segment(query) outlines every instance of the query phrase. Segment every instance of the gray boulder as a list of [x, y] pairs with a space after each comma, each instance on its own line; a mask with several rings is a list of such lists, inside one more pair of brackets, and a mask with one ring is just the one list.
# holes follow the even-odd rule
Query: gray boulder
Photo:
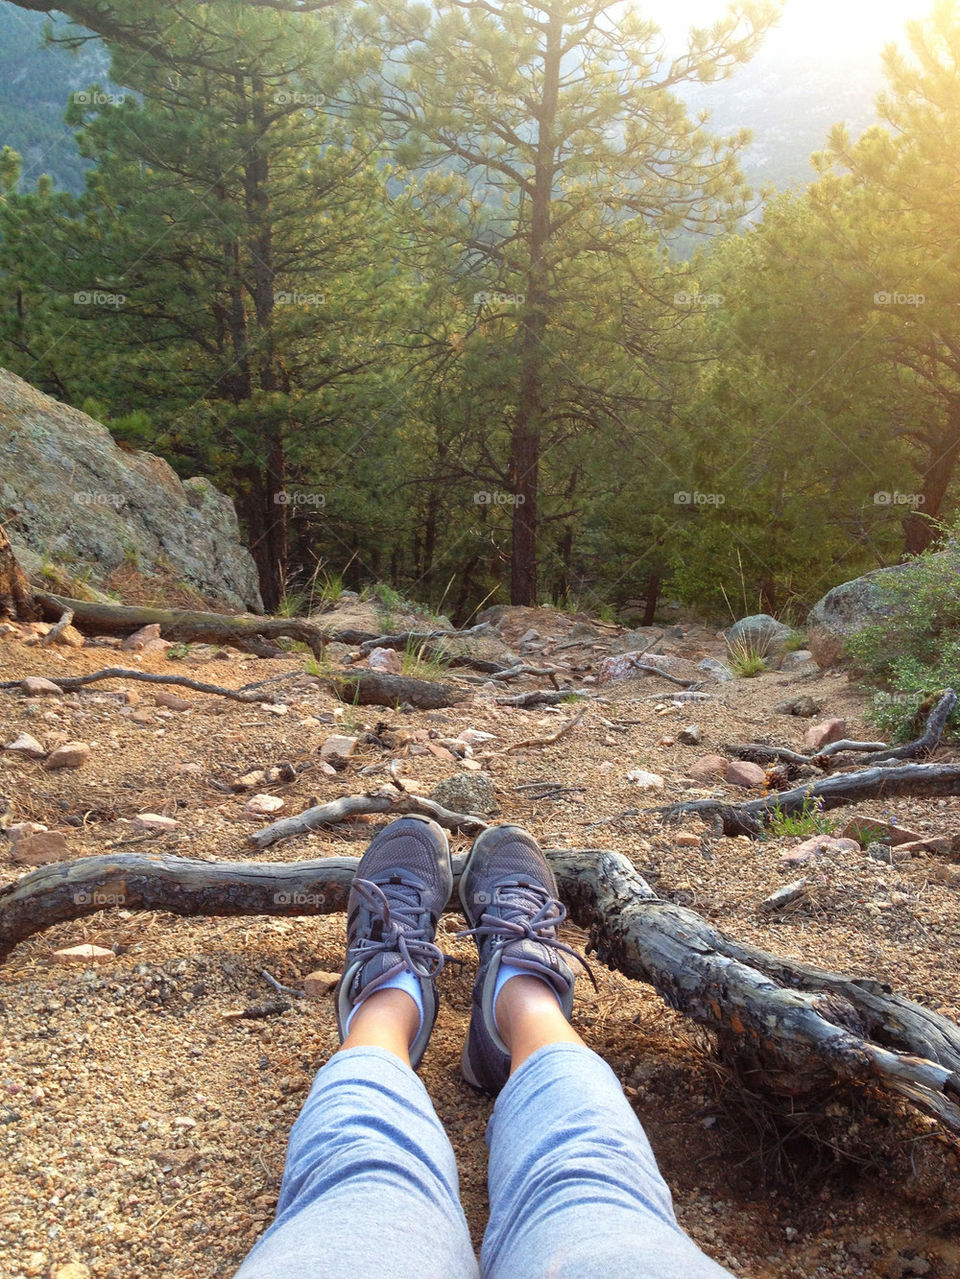
[[911, 564], [907, 563], [879, 569], [833, 588], [814, 605], [807, 618], [807, 628], [825, 631], [839, 638], [845, 638], [889, 617], [893, 608], [886, 588], [892, 580], [910, 570]]
[[241, 544], [234, 503], [203, 477], [181, 481], [167, 462], [150, 453], [120, 449], [103, 424], [31, 387], [28, 383], [0, 367], [0, 504], [14, 550], [29, 566], [31, 553], [74, 570], [91, 569], [94, 581], [101, 581], [116, 567], [131, 561], [144, 573], [172, 572], [212, 599], [238, 610], [263, 611], [256, 568], [250, 552]]
[[791, 627], [784, 624], [767, 614], [759, 614], [740, 619], [726, 633], [727, 642], [731, 647], [742, 646], [761, 656], [776, 656], [783, 652], [787, 641], [794, 633]]
[[456, 774], [443, 780], [434, 787], [429, 796], [433, 801], [452, 811], [474, 815], [485, 815], [495, 813], [499, 810], [491, 777], [481, 772]]

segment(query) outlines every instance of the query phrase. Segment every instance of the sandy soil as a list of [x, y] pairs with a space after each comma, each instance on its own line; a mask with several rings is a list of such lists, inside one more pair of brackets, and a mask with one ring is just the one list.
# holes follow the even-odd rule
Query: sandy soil
[[[185, 713], [154, 707], [151, 688], [138, 686], [147, 723], [134, 723], [116, 681], [56, 700], [0, 692], [0, 729], [5, 743], [26, 730], [50, 748], [69, 738], [91, 743], [91, 760], [76, 772], [45, 772], [38, 763], [0, 754], [0, 793], [7, 822], [32, 819], [64, 834], [78, 857], [118, 848], [224, 860], [250, 860], [247, 834], [266, 823], [244, 812], [247, 797], [221, 789], [249, 769], [313, 761], [330, 732], [393, 725], [453, 735], [468, 725], [496, 735], [479, 757], [494, 782], [502, 819], [524, 823], [546, 847], [610, 847], [628, 855], [663, 896], [693, 906], [729, 934], [773, 951], [887, 981], [908, 996], [960, 1020], [960, 913], [952, 869], [932, 855], [886, 866], [860, 853], [818, 862], [815, 895], [804, 909], [773, 920], [758, 913], [760, 901], [797, 874], [780, 863], [794, 839], [722, 839], [695, 821], [680, 828], [701, 836], [697, 848], [677, 844], [678, 830], [645, 813], [594, 824], [655, 803], [625, 780], [630, 768], [662, 773], [668, 799], [711, 793], [684, 777], [690, 762], [730, 741], [768, 740], [799, 748], [808, 721], [773, 712], [774, 703], [802, 692], [847, 721], [851, 736], [871, 736], [862, 695], [840, 671], [809, 678], [776, 674], [711, 686], [711, 701], [676, 708], [668, 685], [653, 678], [606, 687], [576, 730], [553, 746], [503, 755], [501, 747], [554, 729], [566, 713], [499, 708], [479, 683], [472, 701], [447, 711], [405, 714], [376, 708], [343, 709], [312, 680], [282, 684], [286, 715], [190, 692]], [[0, 1152], [0, 1273], [7, 1279], [64, 1274], [63, 1279], [206, 1279], [230, 1275], [273, 1216], [288, 1131], [312, 1078], [337, 1044], [331, 1001], [295, 1000], [284, 1014], [255, 1021], [227, 1015], [273, 997], [261, 970], [294, 987], [313, 969], [337, 970], [344, 956], [344, 918], [182, 918], [114, 909], [56, 926], [17, 947], [0, 969]], [[919, 1115], [869, 1096], [829, 1098], [816, 1142], [800, 1117], [776, 1132], [716, 1061], [707, 1036], [664, 1007], [652, 990], [601, 969], [599, 994], [580, 981], [574, 1025], [617, 1071], [655, 1147], [683, 1224], [704, 1248], [741, 1278], [960, 1275], [957, 1145]], [[492, 1104], [461, 1082], [458, 1066], [476, 957], [471, 944], [453, 938], [463, 920], [452, 912], [441, 921], [443, 947], [468, 961], [441, 976], [442, 1012], [421, 1072], [457, 1152], [468, 1219], [479, 1243], [486, 1215], [484, 1127]], [[502, 622], [508, 645], [534, 625], [547, 647], [527, 654], [566, 660], [571, 687], [592, 674], [616, 631], [601, 624], [563, 650], [578, 620], [541, 610], [513, 610]], [[231, 687], [303, 667], [298, 655], [271, 662], [196, 646], [180, 662], [155, 654], [131, 659], [143, 669], [179, 673]], [[369, 786], [360, 769], [391, 760], [391, 752], [368, 742], [335, 778], [307, 769], [292, 784], [263, 787], [284, 798], [286, 813]], [[0, 678], [87, 672], [115, 663], [105, 648], [40, 650], [0, 637]], [[862, 805], [848, 814], [886, 815], [927, 835], [960, 833], [960, 798]], [[360, 821], [279, 844], [262, 856], [274, 862], [363, 851], [373, 826]], [[402, 772], [426, 792], [459, 767], [426, 754], [402, 757]], [[681, 656], [723, 655], [711, 631], [685, 626], [670, 650]], [[53, 952], [84, 941], [115, 952], [95, 965], [64, 965]], [[129, 823], [145, 810], [176, 817], [174, 832], [147, 836]], [[534, 803], [517, 787], [543, 778], [577, 790]], [[693, 721], [702, 730], [702, 746], [660, 745]], [[24, 874], [0, 841], [0, 886]]]

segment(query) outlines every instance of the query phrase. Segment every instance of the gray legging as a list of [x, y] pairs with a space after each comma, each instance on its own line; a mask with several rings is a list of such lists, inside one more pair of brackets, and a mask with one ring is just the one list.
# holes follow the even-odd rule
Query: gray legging
[[658, 1170], [651, 1147], [612, 1070], [584, 1046], [564, 1043], [544, 1047], [524, 1062], [500, 1094], [488, 1127], [490, 1216], [478, 1267], [458, 1196], [458, 1177], [452, 1148], [419, 1078], [393, 1054], [379, 1048], [358, 1048], [337, 1054], [320, 1071], [291, 1134], [276, 1218], [244, 1262], [235, 1279], [476, 1279], [482, 1273], [485, 1279], [719, 1279], [730, 1274], [705, 1256], [676, 1223], [669, 1191]]

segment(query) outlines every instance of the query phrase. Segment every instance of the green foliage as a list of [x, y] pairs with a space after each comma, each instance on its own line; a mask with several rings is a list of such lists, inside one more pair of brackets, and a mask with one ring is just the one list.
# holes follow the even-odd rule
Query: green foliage
[[728, 645], [727, 664], [734, 676], [740, 678], [752, 678], [770, 669], [766, 658], [766, 650], [764, 646], [759, 647], [748, 637], [743, 637]]
[[800, 813], [792, 814], [785, 813], [778, 804], [773, 807], [773, 814], [768, 824], [769, 834], [775, 838], [800, 837], [806, 838], [819, 834], [831, 834], [841, 826], [840, 820], [825, 818], [823, 811], [822, 800], [806, 797]]
[[[882, 582], [884, 619], [857, 633], [848, 642], [849, 653], [868, 681], [882, 687], [873, 702], [872, 715], [876, 725], [897, 740], [907, 740], [915, 734], [917, 712], [924, 699], [949, 686], [960, 691], [960, 520], [956, 521], [942, 549], [926, 551], [895, 573], [886, 575]], [[955, 710], [949, 723], [960, 728], [960, 714]]]
[[430, 652], [428, 644], [409, 640], [401, 657], [401, 673], [406, 676], [428, 680], [433, 679], [441, 679], [446, 673], [451, 663], [451, 657], [440, 652]]

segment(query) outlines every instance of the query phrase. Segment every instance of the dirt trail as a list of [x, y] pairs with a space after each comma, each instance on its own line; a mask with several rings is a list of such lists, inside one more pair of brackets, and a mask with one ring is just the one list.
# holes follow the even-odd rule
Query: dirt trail
[[[403, 774], [426, 792], [463, 765], [362, 740], [347, 770], [328, 777], [315, 765], [330, 733], [425, 729], [439, 740], [469, 726], [495, 735], [475, 753], [494, 785], [501, 819], [524, 823], [545, 846], [608, 847], [629, 855], [662, 896], [693, 906], [732, 936], [808, 961], [887, 979], [901, 992], [960, 1020], [960, 912], [951, 868], [932, 855], [885, 866], [860, 851], [817, 863], [813, 901], [797, 912], [773, 920], [758, 913], [759, 901], [797, 875], [780, 858], [798, 839], [722, 839], [699, 823], [669, 828], [643, 812], [588, 830], [592, 823], [711, 789], [686, 777], [691, 762], [731, 741], [766, 739], [799, 749], [809, 721], [772, 712], [777, 701], [804, 693], [847, 722], [850, 736], [871, 736], [862, 696], [841, 672], [809, 676], [777, 674], [709, 686], [710, 700], [677, 707], [673, 688], [655, 677], [603, 687], [578, 728], [553, 746], [503, 754], [502, 746], [551, 732], [569, 712], [498, 708], [481, 684], [466, 706], [428, 713], [341, 707], [312, 679], [279, 684], [287, 713], [176, 690], [192, 703], [182, 712], [154, 706], [154, 689], [139, 685], [139, 722], [115, 694], [133, 685], [97, 684], [74, 696], [47, 699], [0, 693], [2, 741], [28, 731], [48, 748], [78, 738], [91, 744], [91, 759], [77, 771], [46, 772], [39, 763], [0, 752], [4, 824], [31, 819], [63, 834], [77, 857], [117, 848], [230, 860], [250, 859], [246, 835], [264, 823], [228, 785], [242, 773], [284, 762], [315, 764], [292, 783], [257, 787], [284, 799], [284, 814], [383, 782], [360, 771], [400, 755]], [[315, 1072], [337, 1045], [331, 1003], [296, 1000], [286, 1014], [257, 1021], [224, 1016], [273, 997], [262, 970], [295, 987], [312, 969], [338, 969], [343, 962], [344, 919], [187, 919], [115, 909], [56, 927], [17, 948], [0, 971], [0, 1159], [0, 1273], [7, 1279], [51, 1275], [71, 1261], [88, 1266], [90, 1279], [206, 1279], [230, 1275], [273, 1215], [288, 1132]], [[705, 1249], [742, 1278], [960, 1275], [956, 1146], [917, 1116], [874, 1100], [833, 1102], [826, 1145], [809, 1146], [801, 1122], [789, 1153], [812, 1179], [799, 1186], [776, 1176], [778, 1140], [756, 1126], [757, 1110], [713, 1063], [706, 1038], [641, 985], [601, 969], [599, 994], [580, 982], [574, 1025], [621, 1077], [674, 1191], [679, 1219]], [[479, 1243], [486, 1214], [484, 1130], [491, 1104], [461, 1082], [458, 1066], [476, 960], [472, 945], [453, 938], [463, 920], [452, 912], [441, 921], [443, 947], [468, 961], [443, 973], [441, 1015], [421, 1073], [456, 1149], [468, 1219]], [[618, 634], [616, 628], [543, 610], [511, 610], [501, 621], [504, 641], [526, 660], [565, 661], [572, 687], [591, 679]], [[160, 653], [133, 658], [142, 669], [180, 673], [231, 687], [303, 667], [300, 656], [271, 662], [196, 646], [176, 663]], [[83, 673], [116, 663], [109, 649], [42, 650], [0, 637], [1, 677]], [[887, 816], [924, 834], [960, 833], [960, 798], [865, 805], [848, 813]], [[374, 823], [359, 821], [273, 846], [262, 857], [276, 862], [363, 851]], [[724, 655], [712, 631], [683, 625], [663, 646], [681, 659]], [[115, 954], [91, 967], [59, 964], [54, 951], [83, 941], [110, 948]], [[142, 812], [164, 813], [177, 821], [170, 833], [148, 834], [130, 824]], [[625, 777], [634, 768], [663, 775], [665, 792], [643, 795]], [[569, 789], [539, 803], [517, 787], [544, 779]], [[0, 885], [25, 873], [0, 842]], [[680, 745], [677, 732], [692, 722], [702, 731], [700, 746]]]

